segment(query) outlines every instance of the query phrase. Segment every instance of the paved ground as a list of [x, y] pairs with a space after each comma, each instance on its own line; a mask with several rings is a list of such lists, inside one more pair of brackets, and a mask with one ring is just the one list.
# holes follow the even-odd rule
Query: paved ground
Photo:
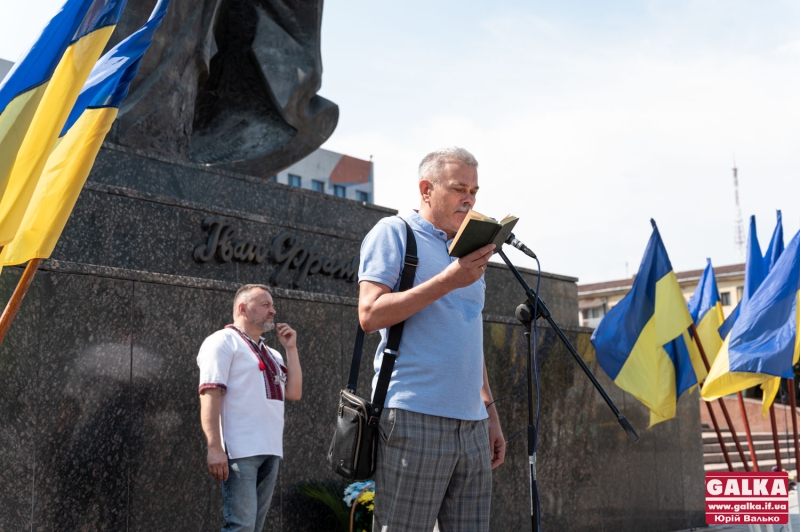
[[[791, 491], [789, 496], [790, 506], [791, 529], [786, 525], [772, 525], [771, 530], [762, 524], [760, 527], [756, 525], [752, 527], [748, 525], [717, 525], [704, 528], [689, 529], [693, 531], [704, 532], [752, 532], [756, 531], [761, 532], [786, 532], [790, 530], [793, 532], [800, 532], [800, 508], [798, 504], [798, 491]], [[688, 530], [679, 532], [690, 532]]]

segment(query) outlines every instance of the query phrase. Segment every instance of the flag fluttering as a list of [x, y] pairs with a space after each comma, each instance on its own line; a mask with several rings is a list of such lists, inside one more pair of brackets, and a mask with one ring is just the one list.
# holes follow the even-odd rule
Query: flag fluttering
[[151, 43], [156, 30], [160, 25], [169, 4], [169, 0], [160, 0], [145, 25], [105, 54], [96, 64], [64, 126], [55, 148], [48, 160], [15, 238], [4, 251], [2, 260], [5, 265], [20, 264], [32, 259], [49, 257], [63, 229], [93, 164], [100, 147], [118, 112], [119, 106], [127, 94], [129, 86], [137, 72], [143, 55]]
[[[713, 364], [714, 359], [722, 344], [723, 340], [719, 333], [719, 328], [724, 321], [722, 305], [711, 260], [707, 258], [707, 264], [694, 293], [687, 304], [691, 317], [695, 324], [700, 342], [707, 356], [709, 364]], [[695, 370], [699, 382], [703, 381], [707, 373], [705, 366], [701, 361], [699, 369], [695, 363]]]
[[[775, 378], [793, 378], [793, 366], [798, 360], [800, 349], [797, 332], [797, 301], [800, 288], [800, 232], [798, 232], [780, 256], [764, 281], [742, 310], [728, 337], [724, 342], [707, 378], [701, 394], [704, 399], [711, 400], [757, 385], [769, 382]], [[773, 386], [771, 397], [765, 397], [764, 407], [769, 408], [778, 388]]]
[[741, 309], [754, 294], [764, 279], [766, 272], [764, 268], [764, 260], [762, 256], [756, 230], [756, 223], [755, 216], [751, 216], [750, 219], [745, 270], [745, 277], [742, 298], [732, 312], [725, 320], [719, 330], [720, 337], [724, 339], [729, 335], [731, 330], [739, 315]]
[[769, 273], [777, 261], [784, 250], [784, 245], [782, 221], [782, 214], [780, 210], [777, 210], [776, 214], [777, 220], [775, 228], [767, 251], [764, 257], [764, 269], [765, 275]]
[[49, 22], [35, 42], [14, 65], [0, 84], [0, 198], [5, 191], [9, 176], [22, 143], [26, 136], [42, 98], [61, 59], [87, 13], [90, 2], [83, 0], [67, 2]]
[[[776, 214], [777, 218], [776, 226], [767, 251], [764, 257], [764, 271], [768, 274], [777, 262], [784, 249], [782, 221], [782, 215], [779, 209]], [[765, 418], [780, 387], [780, 377], [773, 377], [761, 385], [762, 391], [762, 416]]]
[[7, 76], [0, 90], [0, 216], [0, 246], [6, 246], [14, 239], [46, 163], [82, 88], [113, 31], [126, 0], [68, 0], [59, 12], [50, 22], [37, 41]]
[[635, 397], [651, 410], [650, 426], [675, 416], [677, 398], [685, 391], [698, 383], [691, 360], [685, 334], [692, 320], [656, 225], [652, 220], [653, 231], [631, 290], [623, 299], [608, 312], [592, 335], [598, 361], [603, 369], [618, 386]]

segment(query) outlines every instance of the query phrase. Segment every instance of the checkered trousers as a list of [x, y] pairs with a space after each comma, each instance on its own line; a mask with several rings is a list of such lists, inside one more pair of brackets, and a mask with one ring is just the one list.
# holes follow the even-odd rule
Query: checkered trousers
[[432, 531], [437, 519], [440, 532], [485, 532], [489, 530], [492, 474], [487, 420], [466, 421], [427, 415], [400, 409], [386, 409], [381, 417], [377, 467], [375, 477], [376, 484], [373, 532], [419, 532]]

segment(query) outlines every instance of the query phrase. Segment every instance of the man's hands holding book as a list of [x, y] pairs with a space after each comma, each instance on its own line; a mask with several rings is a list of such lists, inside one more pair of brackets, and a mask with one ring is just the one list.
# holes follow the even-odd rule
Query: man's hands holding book
[[450, 264], [441, 274], [443, 283], [449, 288], [449, 291], [468, 286], [476, 282], [484, 274], [487, 263], [492, 256], [496, 245], [492, 243], [482, 247], [475, 251], [458, 259]]

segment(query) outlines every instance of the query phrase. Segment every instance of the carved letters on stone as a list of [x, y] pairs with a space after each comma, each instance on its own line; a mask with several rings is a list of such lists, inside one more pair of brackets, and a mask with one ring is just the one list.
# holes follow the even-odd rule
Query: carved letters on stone
[[260, 264], [267, 258], [277, 266], [270, 279], [270, 284], [277, 285], [284, 283], [289, 275], [289, 270], [297, 270], [289, 284], [294, 288], [298, 288], [309, 275], [320, 274], [355, 282], [360, 258], [356, 256], [348, 260], [336, 259], [322, 256], [313, 245], [308, 246], [299, 241], [298, 236], [288, 231], [284, 231], [274, 238], [268, 248], [260, 244], [240, 239], [238, 226], [235, 220], [219, 216], [209, 216], [203, 220], [202, 226], [208, 233], [206, 242], [195, 247], [193, 257], [196, 262], [205, 263], [215, 257], [219, 261], [225, 263], [232, 260]]

